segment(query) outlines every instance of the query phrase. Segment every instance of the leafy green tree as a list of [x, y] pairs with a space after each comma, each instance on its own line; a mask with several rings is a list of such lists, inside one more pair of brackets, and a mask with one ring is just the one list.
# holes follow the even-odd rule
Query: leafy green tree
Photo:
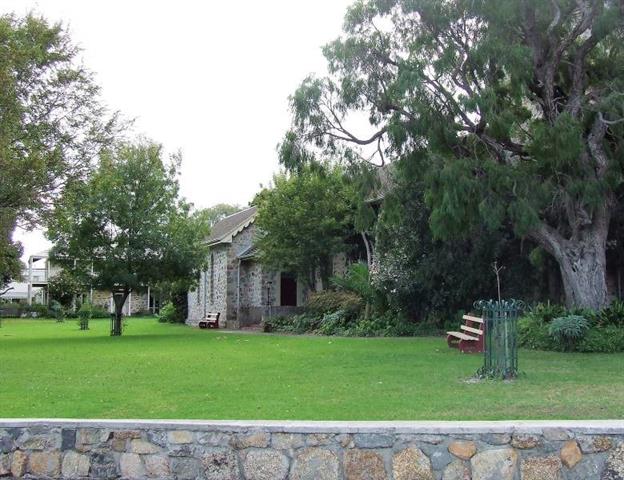
[[263, 190], [256, 200], [258, 207], [258, 215], [256, 223], [262, 233], [257, 242], [259, 248], [261, 260], [270, 267], [295, 273], [304, 281], [309, 289], [314, 289], [317, 273], [324, 287], [328, 285], [328, 280], [332, 272], [332, 259], [334, 255], [346, 249], [345, 239], [352, 233], [354, 202], [354, 191], [345, 178], [343, 170], [338, 167], [323, 167], [315, 165], [303, 167], [297, 174], [274, 176], [274, 188]]
[[44, 214], [49, 211], [67, 184], [85, 175], [90, 169], [92, 160], [101, 149], [109, 144], [119, 128], [116, 115], [109, 116], [99, 99], [99, 87], [94, 83], [92, 74], [77, 62], [78, 51], [60, 24], [51, 25], [44, 19], [30, 14], [22, 18], [10, 14], [0, 16], [0, 277], [5, 278], [15, 276], [15, 253], [22, 247], [11, 240], [12, 233], [17, 224], [31, 226], [38, 223]]
[[66, 308], [71, 306], [75, 297], [84, 293], [89, 289], [85, 276], [75, 274], [71, 269], [64, 269], [49, 279], [48, 290], [50, 298], [57, 301]]
[[15, 218], [11, 213], [0, 209], [0, 293], [2, 293], [7, 284], [13, 280], [20, 279], [22, 272], [23, 265], [20, 259], [23, 251], [21, 243], [12, 241], [12, 233], [15, 227]]
[[[174, 157], [169, 164], [162, 160], [162, 149], [160, 145], [144, 141], [136, 144], [123, 144], [103, 155], [98, 169], [89, 180], [68, 190], [56, 210], [47, 234], [55, 245], [53, 252], [56, 260], [71, 262], [75, 259], [91, 260], [93, 264], [92, 284], [95, 288], [108, 289], [114, 294], [116, 318], [114, 334], [121, 335], [122, 308], [130, 292], [143, 289], [148, 285], [166, 281], [170, 282], [194, 279], [205, 261], [207, 253], [204, 241], [207, 231], [205, 224], [190, 215], [190, 206], [179, 198], [178, 174], [179, 158]], [[79, 267], [87, 262], [77, 262]]]
[[376, 262], [373, 270], [372, 283], [385, 293], [392, 310], [402, 313], [414, 321], [435, 321], [443, 328], [445, 321], [454, 320], [457, 310], [470, 310], [474, 301], [480, 299], [495, 298], [497, 294], [496, 281], [492, 266], [495, 261], [504, 268], [501, 272], [503, 296], [514, 298], [539, 299], [546, 291], [541, 273], [530, 262], [528, 253], [531, 249], [531, 241], [522, 242], [515, 238], [509, 226], [491, 232], [483, 225], [478, 225], [471, 229], [469, 237], [442, 241], [434, 238], [428, 223], [430, 212], [424, 200], [424, 184], [411, 169], [418, 169], [418, 162], [400, 161], [394, 171], [395, 187], [386, 195], [376, 228]]
[[240, 206], [221, 203], [208, 208], [199, 210], [194, 214], [199, 217], [211, 227], [219, 221], [226, 217], [235, 213], [242, 209]]
[[[292, 97], [293, 126], [280, 150], [283, 164], [291, 167], [310, 158], [315, 151], [357, 158], [365, 157], [371, 148], [382, 163], [386, 157], [423, 159], [426, 203], [431, 209], [430, 224], [437, 237], [447, 239], [462, 235], [481, 222], [493, 230], [510, 220], [517, 236], [534, 240], [558, 262], [568, 305], [597, 308], [607, 304], [605, 253], [611, 215], [622, 198], [616, 193], [623, 180], [624, 142], [624, 7], [613, 0], [360, 0], [347, 11], [344, 36], [323, 48], [331, 71], [328, 78], [307, 78]], [[354, 128], [356, 115], [366, 115], [373, 131], [358, 135]]]

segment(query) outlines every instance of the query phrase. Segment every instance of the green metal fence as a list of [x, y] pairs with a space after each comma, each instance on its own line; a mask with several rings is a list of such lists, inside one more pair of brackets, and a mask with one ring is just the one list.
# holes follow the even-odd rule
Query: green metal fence
[[517, 321], [524, 308], [524, 303], [520, 300], [491, 300], [475, 302], [474, 308], [483, 313], [485, 328], [484, 364], [477, 374], [482, 377], [510, 379], [517, 377], [518, 372], [517, 327]]

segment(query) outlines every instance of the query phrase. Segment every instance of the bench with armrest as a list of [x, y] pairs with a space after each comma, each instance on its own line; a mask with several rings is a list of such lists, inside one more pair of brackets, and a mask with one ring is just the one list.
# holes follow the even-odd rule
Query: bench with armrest
[[219, 328], [219, 322], [220, 312], [215, 313], [208, 313], [203, 319], [199, 321], [198, 325], [200, 329], [213, 328]]
[[450, 348], [457, 348], [463, 353], [476, 353], [483, 352], [484, 348], [484, 342], [485, 324], [483, 318], [465, 314], [462, 318], [466, 323], [460, 326], [460, 331], [447, 331], [447, 342]]

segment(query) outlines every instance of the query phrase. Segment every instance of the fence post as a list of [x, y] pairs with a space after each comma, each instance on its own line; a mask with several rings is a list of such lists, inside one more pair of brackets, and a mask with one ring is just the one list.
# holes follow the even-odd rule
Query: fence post
[[484, 364], [476, 374], [481, 377], [512, 379], [516, 377], [518, 373], [517, 328], [517, 320], [524, 308], [524, 302], [512, 299], [510, 300], [484, 300], [475, 302], [475, 309], [482, 311], [485, 326]]

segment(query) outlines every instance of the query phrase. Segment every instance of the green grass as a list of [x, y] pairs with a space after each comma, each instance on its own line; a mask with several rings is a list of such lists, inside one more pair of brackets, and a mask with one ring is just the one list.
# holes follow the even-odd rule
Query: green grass
[[145, 418], [373, 420], [525, 419], [624, 418], [624, 354], [569, 354], [520, 350], [521, 378], [514, 382], [465, 382], [480, 367], [482, 356], [461, 354], [448, 349], [443, 338], [375, 339], [252, 335], [199, 330], [180, 325], [159, 324], [153, 319], [130, 319], [123, 337], [108, 337], [109, 321], [93, 320], [89, 331], [80, 331], [74, 319], [60, 324], [47, 320], [3, 320], [0, 330], [0, 417]]

